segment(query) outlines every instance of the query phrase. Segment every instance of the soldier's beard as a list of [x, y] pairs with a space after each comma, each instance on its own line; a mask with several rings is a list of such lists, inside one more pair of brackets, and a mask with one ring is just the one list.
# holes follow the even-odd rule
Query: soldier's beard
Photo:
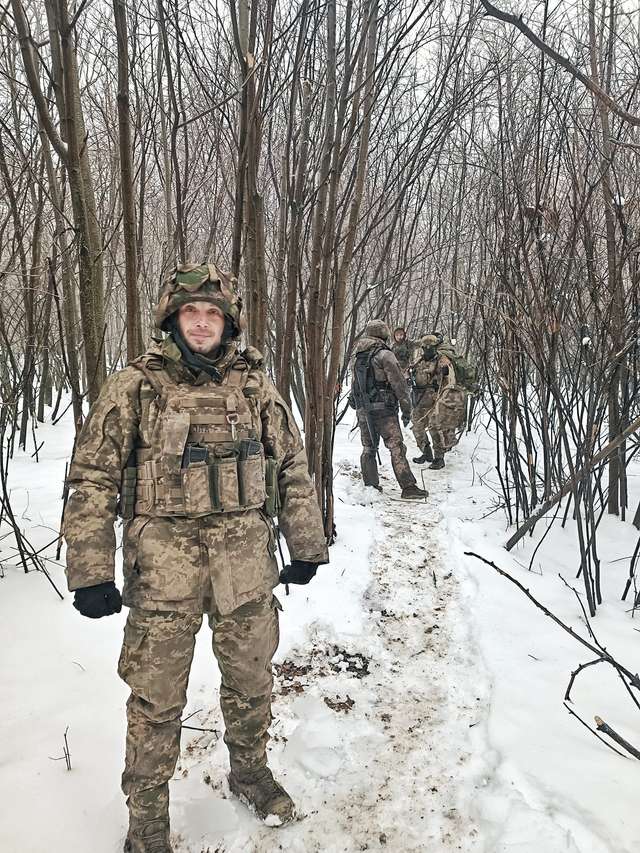
[[216, 379], [220, 379], [220, 374], [215, 364], [224, 349], [224, 338], [220, 345], [215, 347], [207, 353], [196, 352], [190, 347], [180, 329], [175, 314], [170, 317], [169, 328], [171, 336], [181, 352], [182, 358], [186, 365], [196, 374], [202, 370]]
[[202, 341], [200, 344], [198, 341], [190, 340], [183, 335], [185, 342], [192, 352], [211, 358], [216, 356], [220, 346], [220, 342], [210, 346], [209, 341]]

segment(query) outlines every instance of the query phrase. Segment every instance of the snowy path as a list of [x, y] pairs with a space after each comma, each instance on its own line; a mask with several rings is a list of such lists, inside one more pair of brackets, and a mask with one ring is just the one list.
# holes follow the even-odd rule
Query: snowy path
[[[182, 779], [172, 784], [174, 831], [179, 851], [220, 853], [287, 850], [302, 853], [372, 850], [403, 851], [473, 851], [478, 849], [470, 799], [473, 786], [468, 777], [479, 772], [470, 758], [470, 737], [486, 697], [476, 691], [473, 675], [479, 663], [470, 657], [469, 640], [460, 625], [457, 581], [438, 555], [438, 524], [442, 517], [434, 502], [407, 504], [376, 496], [370, 511], [383, 521], [370, 558], [371, 581], [364, 594], [364, 631], [342, 647], [322, 624], [311, 624], [306, 643], [300, 644], [277, 667], [271, 763], [307, 817], [277, 833], [260, 827], [228, 794], [224, 778], [225, 750], [211, 734], [197, 735], [183, 748]], [[216, 708], [197, 724], [221, 730], [221, 722]], [[340, 597], [340, 582], [335, 583], [335, 596]]]

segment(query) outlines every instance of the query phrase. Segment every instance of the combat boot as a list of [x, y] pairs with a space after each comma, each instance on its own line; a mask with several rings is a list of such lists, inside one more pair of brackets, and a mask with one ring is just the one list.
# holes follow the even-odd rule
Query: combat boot
[[232, 769], [228, 778], [230, 790], [242, 802], [255, 812], [258, 817], [267, 825], [273, 827], [281, 826], [295, 819], [296, 815], [295, 806], [291, 798], [281, 785], [275, 781], [269, 768], [265, 766], [254, 773], [236, 774]]
[[428, 496], [428, 492], [420, 488], [415, 484], [402, 488], [401, 498], [404, 500], [419, 500], [424, 499]]
[[426, 445], [425, 449], [419, 457], [413, 458], [413, 462], [417, 464], [422, 464], [433, 461], [433, 454], [432, 449], [430, 445]]
[[124, 847], [124, 853], [174, 853], [170, 842], [168, 821], [158, 819], [141, 824], [130, 826], [128, 835]]
[[437, 470], [441, 469], [445, 467], [445, 462], [443, 457], [436, 457], [433, 461], [429, 468], [433, 470]]

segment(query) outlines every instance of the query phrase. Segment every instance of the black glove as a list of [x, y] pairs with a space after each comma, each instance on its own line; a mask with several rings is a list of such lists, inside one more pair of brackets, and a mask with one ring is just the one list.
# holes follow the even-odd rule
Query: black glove
[[110, 581], [92, 586], [75, 590], [73, 606], [84, 616], [95, 619], [120, 612], [122, 605], [121, 595], [114, 582]]
[[280, 573], [279, 579], [281, 584], [308, 584], [311, 579], [315, 576], [318, 565], [318, 563], [301, 560], [293, 560], [290, 565], [286, 565]]
[[403, 413], [401, 419], [404, 426], [407, 427], [409, 424], [411, 420], [411, 416]]

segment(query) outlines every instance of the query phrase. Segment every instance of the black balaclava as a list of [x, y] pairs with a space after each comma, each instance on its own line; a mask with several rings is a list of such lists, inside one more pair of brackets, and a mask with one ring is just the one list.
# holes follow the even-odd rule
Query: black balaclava
[[233, 336], [234, 330], [233, 322], [225, 314], [225, 323], [223, 331], [221, 345], [208, 356], [194, 352], [190, 349], [179, 328], [178, 321], [178, 312], [174, 312], [167, 320], [169, 334], [178, 347], [185, 363], [196, 375], [202, 370], [216, 380], [221, 380], [221, 374], [215, 364], [223, 353], [225, 343]]
[[423, 347], [423, 355], [426, 360], [432, 360], [437, 356], [437, 352], [436, 347]]

